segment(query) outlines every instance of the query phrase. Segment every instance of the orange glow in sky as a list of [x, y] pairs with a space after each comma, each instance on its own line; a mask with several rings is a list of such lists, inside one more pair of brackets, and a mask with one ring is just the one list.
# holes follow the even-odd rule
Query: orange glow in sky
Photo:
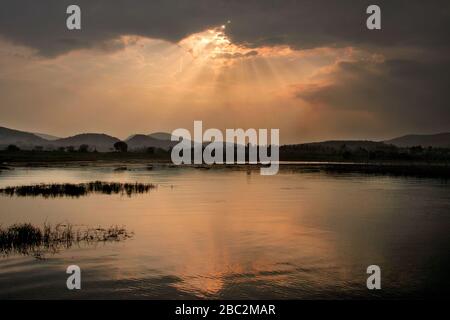
[[[351, 48], [320, 48], [308, 50], [295, 50], [287, 46], [258, 47], [252, 48], [234, 44], [226, 34], [227, 25], [211, 28], [188, 36], [177, 43], [135, 36], [123, 36], [97, 48], [75, 50], [59, 56], [50, 58], [35, 56], [32, 50], [2, 41], [0, 55], [0, 79], [5, 78], [14, 83], [3, 100], [3, 104], [16, 106], [1, 116], [8, 126], [29, 131], [44, 132], [60, 136], [66, 136], [84, 132], [104, 132], [123, 139], [131, 134], [161, 131], [170, 132], [177, 128], [191, 128], [194, 120], [202, 120], [206, 126], [220, 129], [231, 128], [279, 128], [281, 143], [299, 142], [332, 136], [336, 119], [344, 118], [344, 125], [359, 114], [330, 112], [313, 106], [298, 98], [298, 90], [327, 83], [333, 80], [330, 75], [338, 62], [356, 59], [367, 54]], [[29, 106], [40, 112], [29, 113]]]

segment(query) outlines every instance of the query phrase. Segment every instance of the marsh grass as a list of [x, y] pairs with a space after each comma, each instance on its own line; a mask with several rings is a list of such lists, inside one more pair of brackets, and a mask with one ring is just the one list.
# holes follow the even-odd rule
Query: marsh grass
[[59, 184], [42, 184], [18, 186], [11, 186], [0, 189], [0, 194], [11, 196], [17, 196], [21, 197], [32, 196], [41, 196], [45, 198], [54, 197], [62, 197], [66, 196], [71, 197], [76, 197], [85, 196], [92, 193], [111, 194], [118, 194], [130, 196], [133, 194], [140, 194], [149, 192], [149, 191], [157, 186], [153, 184], [135, 183], [125, 183], [109, 182], [95, 181], [93, 182], [74, 184], [69, 183]]
[[42, 228], [33, 225], [29, 223], [15, 224], [6, 228], [0, 227], [0, 255], [7, 256], [11, 254], [15, 254], [30, 255], [36, 258], [44, 258], [46, 254], [54, 254], [58, 252], [62, 249], [67, 249], [73, 246], [90, 245], [101, 243], [122, 241], [132, 237], [133, 233], [128, 232], [124, 227], [112, 226], [108, 228], [92, 228], [82, 227], [76, 228], [70, 224], [57, 224], [53, 226], [47, 223], [44, 224]]

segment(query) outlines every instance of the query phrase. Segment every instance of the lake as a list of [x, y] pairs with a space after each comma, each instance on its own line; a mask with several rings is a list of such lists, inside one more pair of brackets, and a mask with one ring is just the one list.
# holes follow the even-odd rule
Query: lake
[[[145, 165], [136, 164], [121, 172], [114, 171], [114, 166], [107, 165], [42, 168], [18, 168], [0, 173], [0, 187], [41, 183], [75, 183], [95, 181], [154, 183], [158, 186], [149, 192], [130, 196], [122, 195], [91, 194], [76, 198], [11, 197], [0, 194], [0, 224], [4, 226], [26, 222], [36, 225], [63, 223], [89, 227], [119, 225], [134, 233], [133, 237], [124, 241], [72, 246], [40, 259], [20, 254], [0, 255], [0, 299], [55, 299], [117, 299], [121, 298], [140, 299], [270, 299], [438, 298], [450, 297], [450, 279], [447, 273], [450, 268], [450, 184], [444, 180], [420, 178], [354, 174], [331, 174], [320, 171], [299, 171], [282, 168], [276, 176], [261, 176], [257, 170], [174, 168], [155, 165], [153, 170], [147, 170]], [[79, 265], [82, 275], [82, 289], [69, 291], [66, 287], [66, 267], [73, 264]], [[378, 265], [381, 269], [381, 290], [368, 290], [366, 286], [368, 265]]]

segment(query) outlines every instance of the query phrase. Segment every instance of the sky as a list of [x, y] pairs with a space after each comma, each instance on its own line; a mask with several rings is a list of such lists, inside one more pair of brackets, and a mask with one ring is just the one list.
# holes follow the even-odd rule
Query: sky
[[[193, 120], [203, 120], [203, 128], [279, 128], [281, 144], [336, 139], [367, 139], [382, 140], [409, 133], [436, 133], [450, 131], [449, 85], [450, 81], [450, 2], [440, 1], [290, 0], [155, 0], [151, 1], [125, 0], [0, 0], [0, 125], [20, 130], [64, 136], [90, 132], [102, 132], [124, 139], [133, 133], [170, 132], [178, 127], [193, 130]], [[81, 30], [67, 30], [66, 25], [66, 7], [75, 3], [81, 7]], [[381, 30], [367, 30], [366, 25], [366, 7], [376, 3], [381, 9]]]

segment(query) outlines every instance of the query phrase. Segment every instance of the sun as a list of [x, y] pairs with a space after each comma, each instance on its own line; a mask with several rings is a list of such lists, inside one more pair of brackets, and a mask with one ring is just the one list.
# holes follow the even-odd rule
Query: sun
[[178, 43], [180, 47], [184, 49], [191, 54], [194, 59], [207, 59], [226, 60], [244, 56], [249, 51], [245, 47], [233, 44], [227, 35], [226, 32], [227, 25], [224, 24], [198, 33], [193, 34], [185, 38]]
[[232, 44], [225, 33], [226, 25], [221, 26], [210, 29], [197, 33], [191, 35], [179, 42], [179, 45], [186, 50], [195, 58], [215, 58], [220, 55], [233, 50]]

